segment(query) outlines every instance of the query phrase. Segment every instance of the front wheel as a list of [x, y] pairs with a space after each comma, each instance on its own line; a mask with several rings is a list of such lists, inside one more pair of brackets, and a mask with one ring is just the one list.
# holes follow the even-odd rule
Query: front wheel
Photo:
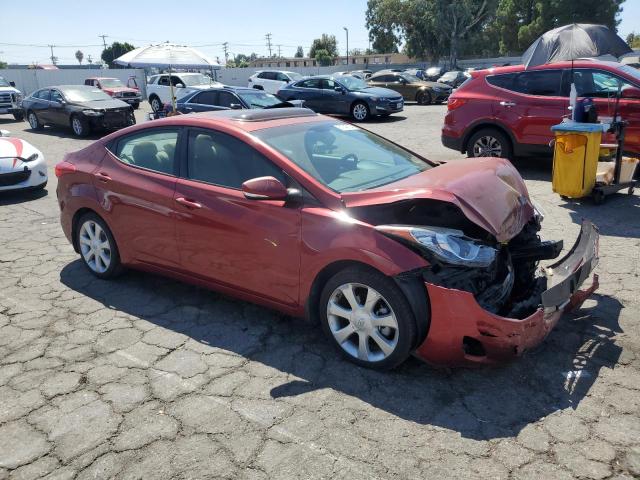
[[415, 318], [405, 296], [393, 281], [379, 272], [363, 267], [353, 267], [340, 271], [328, 281], [323, 290], [320, 302], [320, 316], [324, 332], [341, 354], [350, 361], [364, 367], [380, 370], [390, 369], [404, 362], [408, 357], [417, 334]]
[[416, 99], [417, 103], [421, 105], [426, 105], [430, 104], [432, 100], [430, 92], [426, 91], [421, 91], [417, 93]]
[[78, 223], [77, 234], [76, 240], [83, 262], [90, 272], [99, 278], [104, 279], [112, 278], [118, 275], [122, 269], [119, 254], [115, 240], [110, 230], [104, 221], [97, 215], [93, 213], [88, 213], [81, 217]]
[[42, 122], [41, 124], [35, 112], [31, 111], [29, 111], [27, 117], [28, 122], [30, 125], [31, 129], [36, 130], [40, 130], [44, 127], [43, 126]]
[[150, 100], [150, 105], [152, 109], [153, 112], [159, 112], [162, 108], [162, 103], [158, 97], [156, 96], [152, 96]]
[[25, 117], [24, 114], [24, 112], [20, 111], [21, 112], [17, 112], [13, 113], [13, 116], [16, 121], [23, 121]]
[[368, 119], [370, 115], [369, 108], [365, 103], [361, 102], [357, 102], [352, 105], [351, 110], [351, 116], [357, 121], [364, 121]]
[[512, 152], [511, 143], [505, 134], [498, 130], [493, 128], [486, 128], [480, 130], [472, 135], [467, 144], [467, 153], [468, 157], [499, 157], [508, 159], [512, 159]]
[[71, 119], [71, 126], [73, 131], [76, 136], [80, 137], [84, 137], [88, 135], [90, 130], [89, 124], [86, 119], [79, 115], [74, 115]]

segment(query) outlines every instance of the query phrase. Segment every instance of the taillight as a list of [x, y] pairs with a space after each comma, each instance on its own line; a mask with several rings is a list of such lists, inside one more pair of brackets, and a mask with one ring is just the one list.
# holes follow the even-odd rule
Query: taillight
[[462, 106], [468, 102], [468, 99], [451, 97], [448, 100], [447, 107], [449, 111], [451, 111], [456, 109]]
[[76, 172], [76, 166], [71, 163], [64, 161], [62, 161], [55, 165], [55, 174], [58, 178], [62, 176], [63, 175]]

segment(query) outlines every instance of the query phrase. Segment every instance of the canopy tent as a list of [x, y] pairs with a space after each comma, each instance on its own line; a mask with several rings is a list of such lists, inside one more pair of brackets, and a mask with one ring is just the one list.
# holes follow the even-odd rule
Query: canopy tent
[[[168, 43], [164, 43], [159, 45], [151, 45], [144, 47], [140, 47], [128, 52], [114, 60], [114, 63], [121, 65], [140, 68], [152, 67], [163, 68], [168, 68], [170, 72], [174, 69], [207, 69], [216, 70], [222, 68], [219, 64], [194, 48]], [[173, 88], [173, 84], [171, 82], [171, 90], [172, 106], [175, 111], [175, 100]]]

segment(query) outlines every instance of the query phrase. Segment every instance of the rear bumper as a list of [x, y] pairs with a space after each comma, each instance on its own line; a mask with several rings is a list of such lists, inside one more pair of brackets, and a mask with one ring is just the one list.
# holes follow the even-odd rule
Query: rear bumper
[[454, 137], [442, 134], [441, 138], [442, 144], [446, 147], [457, 151], [462, 152], [462, 137]]
[[594, 274], [591, 286], [583, 290], [579, 289], [584, 281], [591, 275], [598, 262], [598, 230], [589, 222], [584, 222], [578, 239], [569, 253], [561, 260], [545, 270], [548, 289], [542, 293], [542, 304], [535, 313], [524, 319], [516, 319], [499, 316], [484, 310], [477, 302], [471, 293], [447, 288], [425, 282], [429, 298], [431, 313], [429, 332], [425, 340], [416, 350], [415, 355], [432, 364], [452, 366], [466, 366], [482, 364], [495, 364], [511, 360], [541, 343], [556, 325], [563, 313], [580, 306], [598, 287], [598, 277]]

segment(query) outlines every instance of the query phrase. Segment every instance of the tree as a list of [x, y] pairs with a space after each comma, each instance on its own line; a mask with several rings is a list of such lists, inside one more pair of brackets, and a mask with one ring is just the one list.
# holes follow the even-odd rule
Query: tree
[[639, 34], [635, 34], [635, 32], [631, 32], [633, 33], [628, 34], [626, 38], [626, 40], [628, 44], [631, 48], [640, 48], [640, 36]]
[[126, 42], [121, 43], [119, 42], [113, 42], [112, 45], [103, 50], [101, 55], [101, 59], [108, 64], [110, 68], [119, 67], [113, 63], [114, 60], [135, 48], [134, 46]]
[[87, 61], [90, 65], [94, 63], [93, 62], [92, 56], [90, 53], [87, 58]]
[[318, 49], [314, 51], [314, 57], [311, 57], [316, 60], [319, 65], [324, 66], [328, 66], [332, 65], [334, 60], [335, 56], [330, 55], [328, 51], [324, 49]]
[[322, 34], [320, 38], [314, 40], [311, 46], [309, 53], [309, 57], [316, 59], [318, 50], [324, 50], [332, 59], [338, 56], [337, 41], [335, 35]]
[[0, 61], [0, 69], [6, 69], [8, 65], [7, 64], [7, 63], [1, 60]]
[[79, 50], [78, 49], [75, 53], [75, 57], [81, 66], [84, 56], [83, 52]]
[[296, 52], [294, 56], [296, 58], [302, 58], [304, 57], [304, 53], [303, 48], [302, 46], [298, 46]]
[[369, 30], [369, 38], [372, 42], [373, 50], [378, 53], [397, 52], [398, 50], [397, 46], [400, 42], [402, 34], [404, 22], [404, 16], [402, 11], [404, 6], [402, 1], [398, 0], [368, 0], [366, 15], [366, 25]]

